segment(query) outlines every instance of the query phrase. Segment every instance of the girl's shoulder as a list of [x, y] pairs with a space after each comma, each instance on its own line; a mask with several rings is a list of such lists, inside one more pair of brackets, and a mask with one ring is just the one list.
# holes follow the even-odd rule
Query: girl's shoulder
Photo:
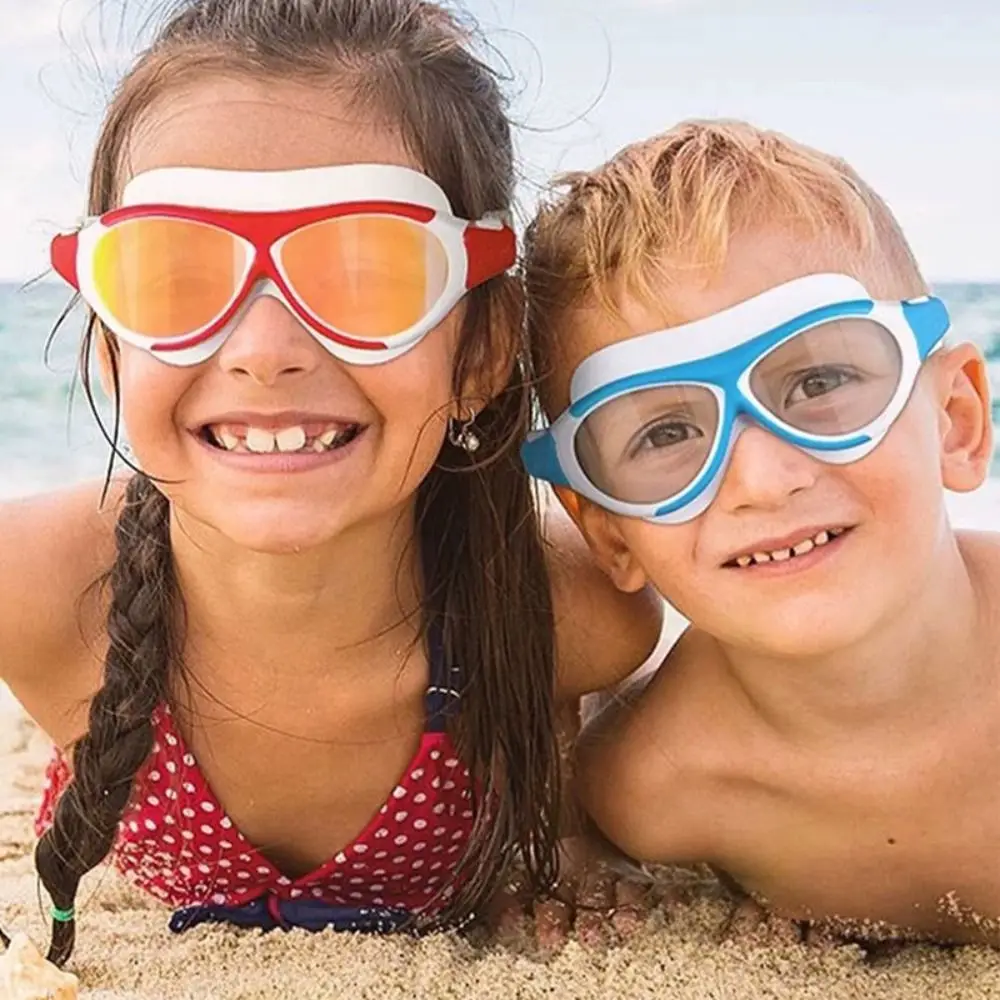
[[663, 630], [664, 606], [660, 597], [649, 587], [635, 593], [620, 592], [594, 560], [584, 539], [570, 519], [553, 506], [544, 517], [547, 556], [552, 590], [556, 642], [557, 698], [567, 700], [617, 685], [645, 663], [656, 648]]
[[100, 634], [103, 604], [97, 584], [114, 559], [114, 528], [123, 486], [115, 482], [101, 504], [102, 484], [91, 483], [56, 492], [0, 503], [0, 676], [28, 708], [35, 694], [51, 691], [56, 685], [67, 694], [92, 690], [96, 678], [79, 678], [80, 665]]

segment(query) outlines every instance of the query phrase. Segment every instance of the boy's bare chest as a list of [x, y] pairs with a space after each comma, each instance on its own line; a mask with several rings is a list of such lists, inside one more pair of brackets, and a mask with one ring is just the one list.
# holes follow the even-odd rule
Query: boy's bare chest
[[873, 760], [865, 771], [813, 768], [811, 784], [801, 780], [800, 774], [777, 796], [774, 789], [740, 796], [738, 825], [734, 823], [724, 867], [747, 888], [767, 899], [773, 908], [789, 916], [874, 920], [958, 940], [982, 941], [984, 920], [995, 922], [991, 940], [1000, 943], [1000, 737], [993, 744], [972, 740], [956, 748], [956, 753], [918, 771], [900, 771], [899, 762]]

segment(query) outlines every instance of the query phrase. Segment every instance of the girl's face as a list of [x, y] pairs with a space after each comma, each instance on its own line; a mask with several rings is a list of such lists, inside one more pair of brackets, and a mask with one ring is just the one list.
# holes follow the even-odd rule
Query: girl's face
[[[121, 401], [124, 422], [137, 465], [162, 484], [184, 529], [206, 539], [219, 534], [238, 546], [261, 552], [291, 552], [318, 546], [346, 532], [379, 521], [394, 522], [433, 465], [442, 444], [449, 416], [459, 415], [451, 386], [462, 311], [460, 306], [409, 352], [389, 363], [355, 367], [332, 358], [280, 301], [265, 295], [251, 304], [226, 342], [207, 362], [188, 368], [172, 366], [119, 341]], [[420, 168], [393, 125], [360, 116], [331, 88], [274, 80], [260, 81], [236, 76], [202, 79], [181, 92], [174, 90], [153, 106], [136, 129], [127, 164], [131, 175], [170, 165], [261, 171], [373, 162]], [[253, 457], [228, 454], [207, 439], [228, 432], [226, 425], [255, 427], [272, 433], [337, 429], [350, 443], [301, 464], [275, 453]]]

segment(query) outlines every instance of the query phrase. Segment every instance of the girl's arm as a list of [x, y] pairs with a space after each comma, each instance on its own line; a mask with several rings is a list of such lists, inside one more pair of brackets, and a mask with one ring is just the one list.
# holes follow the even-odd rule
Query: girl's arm
[[545, 512], [544, 525], [553, 598], [556, 639], [557, 698], [561, 704], [576, 703], [584, 694], [612, 689], [641, 668], [657, 666], [667, 652], [665, 609], [661, 598], [650, 588], [631, 594], [620, 592], [594, 560], [584, 539], [574, 524], [558, 505], [554, 504]]
[[104, 650], [102, 641], [103, 601], [97, 582], [113, 561], [115, 516], [122, 489], [115, 484], [100, 508], [101, 484], [91, 483], [64, 491], [0, 503], [0, 677], [32, 717], [57, 743], [65, 744], [85, 730], [89, 699], [99, 687]]

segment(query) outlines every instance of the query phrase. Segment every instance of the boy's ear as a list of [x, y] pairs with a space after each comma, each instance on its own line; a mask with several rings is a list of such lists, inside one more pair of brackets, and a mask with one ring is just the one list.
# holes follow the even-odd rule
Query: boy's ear
[[554, 490], [560, 502], [586, 539], [597, 563], [620, 591], [628, 593], [641, 591], [648, 581], [645, 571], [635, 558], [620, 531], [613, 515], [566, 487], [556, 486]]
[[581, 519], [581, 510], [582, 498], [575, 492], [568, 487], [556, 485], [552, 487], [555, 494], [562, 506], [578, 528], [582, 530]]
[[947, 489], [957, 492], [967, 492], [978, 488], [986, 479], [993, 454], [993, 437], [989, 379], [983, 355], [974, 344], [965, 343], [939, 353], [934, 359], [934, 377], [940, 406], [939, 415], [941, 434], [941, 464], [943, 483]]

